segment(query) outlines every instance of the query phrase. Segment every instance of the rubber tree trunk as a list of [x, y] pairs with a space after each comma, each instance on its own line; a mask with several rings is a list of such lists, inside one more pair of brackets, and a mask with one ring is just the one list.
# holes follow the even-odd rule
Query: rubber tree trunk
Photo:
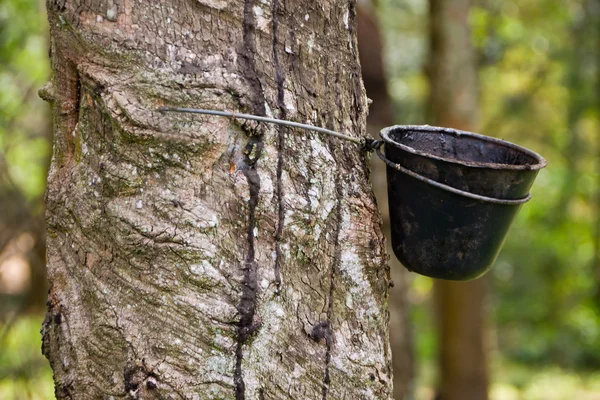
[[[484, 333], [485, 278], [467, 282], [434, 281], [435, 300], [439, 324], [439, 400], [478, 400], [487, 399], [488, 383]], [[478, 93], [476, 61], [470, 35], [468, 17], [471, 4], [470, 0], [430, 0], [430, 61], [428, 69], [430, 80], [430, 98], [431, 112], [436, 125], [472, 131], [477, 131], [478, 109]]]
[[[378, 137], [380, 129], [395, 124], [393, 117], [392, 102], [387, 87], [388, 81], [383, 58], [384, 49], [382, 36], [376, 16], [372, 7], [359, 3], [357, 15], [358, 19], [358, 43], [362, 75], [367, 95], [372, 100], [367, 121], [367, 129], [372, 136]], [[414, 360], [412, 335], [409, 318], [409, 307], [407, 299], [408, 281], [408, 272], [394, 256], [390, 258], [391, 274], [394, 284], [390, 291], [390, 336], [394, 376], [394, 399], [398, 400], [414, 398]], [[392, 254], [389, 220], [385, 164], [376, 157], [371, 162], [374, 192], [382, 214], [388, 252]]]
[[55, 140], [47, 196], [49, 299], [43, 330], [43, 350], [54, 370], [57, 399], [391, 399], [392, 377], [387, 301], [390, 279], [380, 218], [369, 183], [367, 155], [354, 144], [297, 130], [220, 118], [159, 113], [155, 108], [166, 105], [226, 109], [316, 124], [357, 136], [365, 136], [367, 103], [360, 75], [356, 38], [356, 14], [354, 1], [254, 0], [176, 0], [149, 3], [130, 0], [48, 0], [54, 80], [40, 94], [53, 104]]

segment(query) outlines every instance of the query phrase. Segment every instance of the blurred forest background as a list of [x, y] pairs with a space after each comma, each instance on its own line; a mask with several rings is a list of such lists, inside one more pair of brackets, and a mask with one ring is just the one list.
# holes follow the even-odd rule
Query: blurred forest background
[[[435, 78], [455, 58], [467, 60], [472, 73], [474, 108], [469, 129], [527, 146], [546, 157], [550, 166], [541, 172], [532, 191], [533, 200], [524, 206], [492, 271], [472, 287], [463, 287], [470, 312], [464, 325], [470, 325], [470, 340], [460, 353], [482, 375], [477, 377], [492, 400], [549, 399], [600, 400], [600, 0], [480, 0], [476, 2], [428, 0], [382, 0], [359, 3], [359, 42], [368, 96], [375, 100], [371, 108], [371, 135], [384, 124], [433, 124], [444, 120], [435, 109], [435, 93], [445, 81]], [[43, 0], [0, 0], [0, 399], [53, 399], [52, 371], [41, 353], [40, 327], [43, 319], [45, 297], [43, 200], [47, 167], [51, 151], [51, 118], [48, 105], [38, 98], [37, 91], [49, 80], [48, 31]], [[439, 356], [455, 337], [465, 334], [444, 325], [444, 313], [458, 312], [439, 305], [445, 290], [428, 278], [405, 273], [393, 262], [397, 286], [392, 303], [400, 300], [410, 305], [410, 321], [394, 321], [403, 332], [392, 336], [405, 350], [394, 354], [403, 360], [396, 374], [415, 378], [413, 384], [401, 389], [407, 399], [432, 400], [446, 378]], [[468, 43], [441, 55], [440, 44], [431, 38], [436, 29], [444, 26], [443, 13], [435, 13], [442, 7], [466, 7], [465, 20], [452, 22], [468, 28]], [[381, 167], [375, 167], [373, 179], [376, 191], [384, 191]], [[481, 341], [482, 355], [467, 355]]]

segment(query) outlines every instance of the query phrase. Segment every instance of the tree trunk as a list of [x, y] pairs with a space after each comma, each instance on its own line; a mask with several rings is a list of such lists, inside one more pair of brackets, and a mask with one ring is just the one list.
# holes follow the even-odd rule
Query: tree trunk
[[[389, 95], [387, 85], [387, 76], [384, 65], [383, 52], [383, 40], [375, 14], [368, 6], [359, 5], [357, 14], [358, 22], [358, 45], [363, 79], [367, 95], [372, 101], [367, 122], [367, 130], [375, 137], [381, 129], [394, 124], [392, 108], [392, 101]], [[394, 377], [394, 399], [398, 400], [414, 398], [414, 359], [412, 334], [409, 319], [407, 295], [408, 285], [408, 272], [394, 256], [390, 258], [391, 274], [394, 284], [390, 291], [390, 336]], [[389, 220], [385, 164], [376, 157], [371, 162], [374, 192], [381, 209], [388, 253], [392, 253]]]
[[[442, 400], [478, 400], [487, 399], [488, 385], [484, 333], [485, 278], [467, 282], [436, 281], [434, 286], [436, 306], [439, 324], [440, 349], [439, 370], [440, 381], [438, 398]], [[432, 116], [436, 124], [470, 131], [477, 130], [478, 109], [478, 91], [476, 61], [468, 26], [470, 0], [430, 0], [430, 33], [431, 37], [429, 73], [431, 88], [430, 102]]]
[[387, 298], [390, 279], [379, 214], [370, 187], [367, 155], [353, 144], [289, 128], [222, 119], [155, 112], [156, 107], [171, 105], [232, 110], [311, 123], [357, 136], [365, 136], [367, 103], [360, 77], [356, 39], [355, 1], [246, 0], [244, 4], [221, 0], [188, 0], [152, 2], [125, 0], [48, 0], [54, 80], [40, 94], [54, 104], [54, 150], [47, 191], [49, 301], [43, 329], [43, 350], [54, 369], [57, 399], [390, 399], [392, 391], [391, 355], [389, 351]]

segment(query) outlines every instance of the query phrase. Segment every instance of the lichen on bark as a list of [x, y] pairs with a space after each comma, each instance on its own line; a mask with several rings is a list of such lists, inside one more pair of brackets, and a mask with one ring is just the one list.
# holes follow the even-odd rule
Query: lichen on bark
[[55, 142], [47, 195], [49, 299], [43, 330], [43, 350], [54, 369], [57, 399], [179, 398], [184, 399], [387, 399], [392, 392], [387, 303], [389, 274], [378, 213], [370, 188], [366, 156], [355, 145], [305, 132], [210, 117], [162, 114], [155, 109], [167, 105], [236, 110], [308, 122], [358, 136], [365, 135], [366, 103], [356, 49], [354, 1], [216, 1], [174, 0], [161, 2], [48, 0], [54, 78], [43, 94], [53, 105]]

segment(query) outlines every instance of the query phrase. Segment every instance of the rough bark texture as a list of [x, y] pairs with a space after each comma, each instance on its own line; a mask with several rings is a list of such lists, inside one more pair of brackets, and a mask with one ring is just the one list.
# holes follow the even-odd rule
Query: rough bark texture
[[[435, 281], [435, 296], [439, 325], [440, 349], [439, 372], [440, 378], [438, 400], [487, 400], [488, 384], [484, 332], [485, 278], [476, 280], [467, 282]], [[428, 71], [431, 85], [431, 112], [436, 125], [445, 126], [471, 131], [477, 131], [478, 111], [478, 91], [476, 61], [469, 30], [468, 17], [471, 0], [430, 0], [431, 59]]]
[[177, 0], [154, 2], [127, 0], [48, 0], [54, 80], [40, 94], [53, 104], [55, 140], [47, 196], [49, 299], [43, 330], [43, 350], [54, 369], [57, 399], [389, 399], [393, 393], [387, 305], [389, 274], [380, 217], [371, 191], [366, 154], [355, 145], [301, 131], [216, 118], [158, 113], [153, 109], [165, 105], [226, 109], [308, 122], [358, 136], [365, 135], [367, 107], [357, 55], [355, 2], [351, 1], [249, 0]]
[[[394, 124], [392, 108], [392, 101], [389, 95], [387, 85], [388, 80], [383, 57], [383, 40], [376, 17], [372, 9], [365, 5], [359, 5], [357, 14], [358, 18], [358, 43], [363, 80], [368, 97], [372, 100], [367, 121], [367, 129], [371, 135], [378, 138], [380, 129]], [[391, 274], [394, 284], [390, 291], [390, 337], [394, 377], [394, 400], [414, 399], [414, 359], [412, 334], [409, 318], [409, 305], [407, 299], [408, 283], [408, 272], [393, 255], [390, 260]], [[373, 157], [371, 163], [373, 187], [382, 215], [388, 253], [392, 254], [391, 241], [389, 225], [389, 214], [385, 165], [378, 157]]]

